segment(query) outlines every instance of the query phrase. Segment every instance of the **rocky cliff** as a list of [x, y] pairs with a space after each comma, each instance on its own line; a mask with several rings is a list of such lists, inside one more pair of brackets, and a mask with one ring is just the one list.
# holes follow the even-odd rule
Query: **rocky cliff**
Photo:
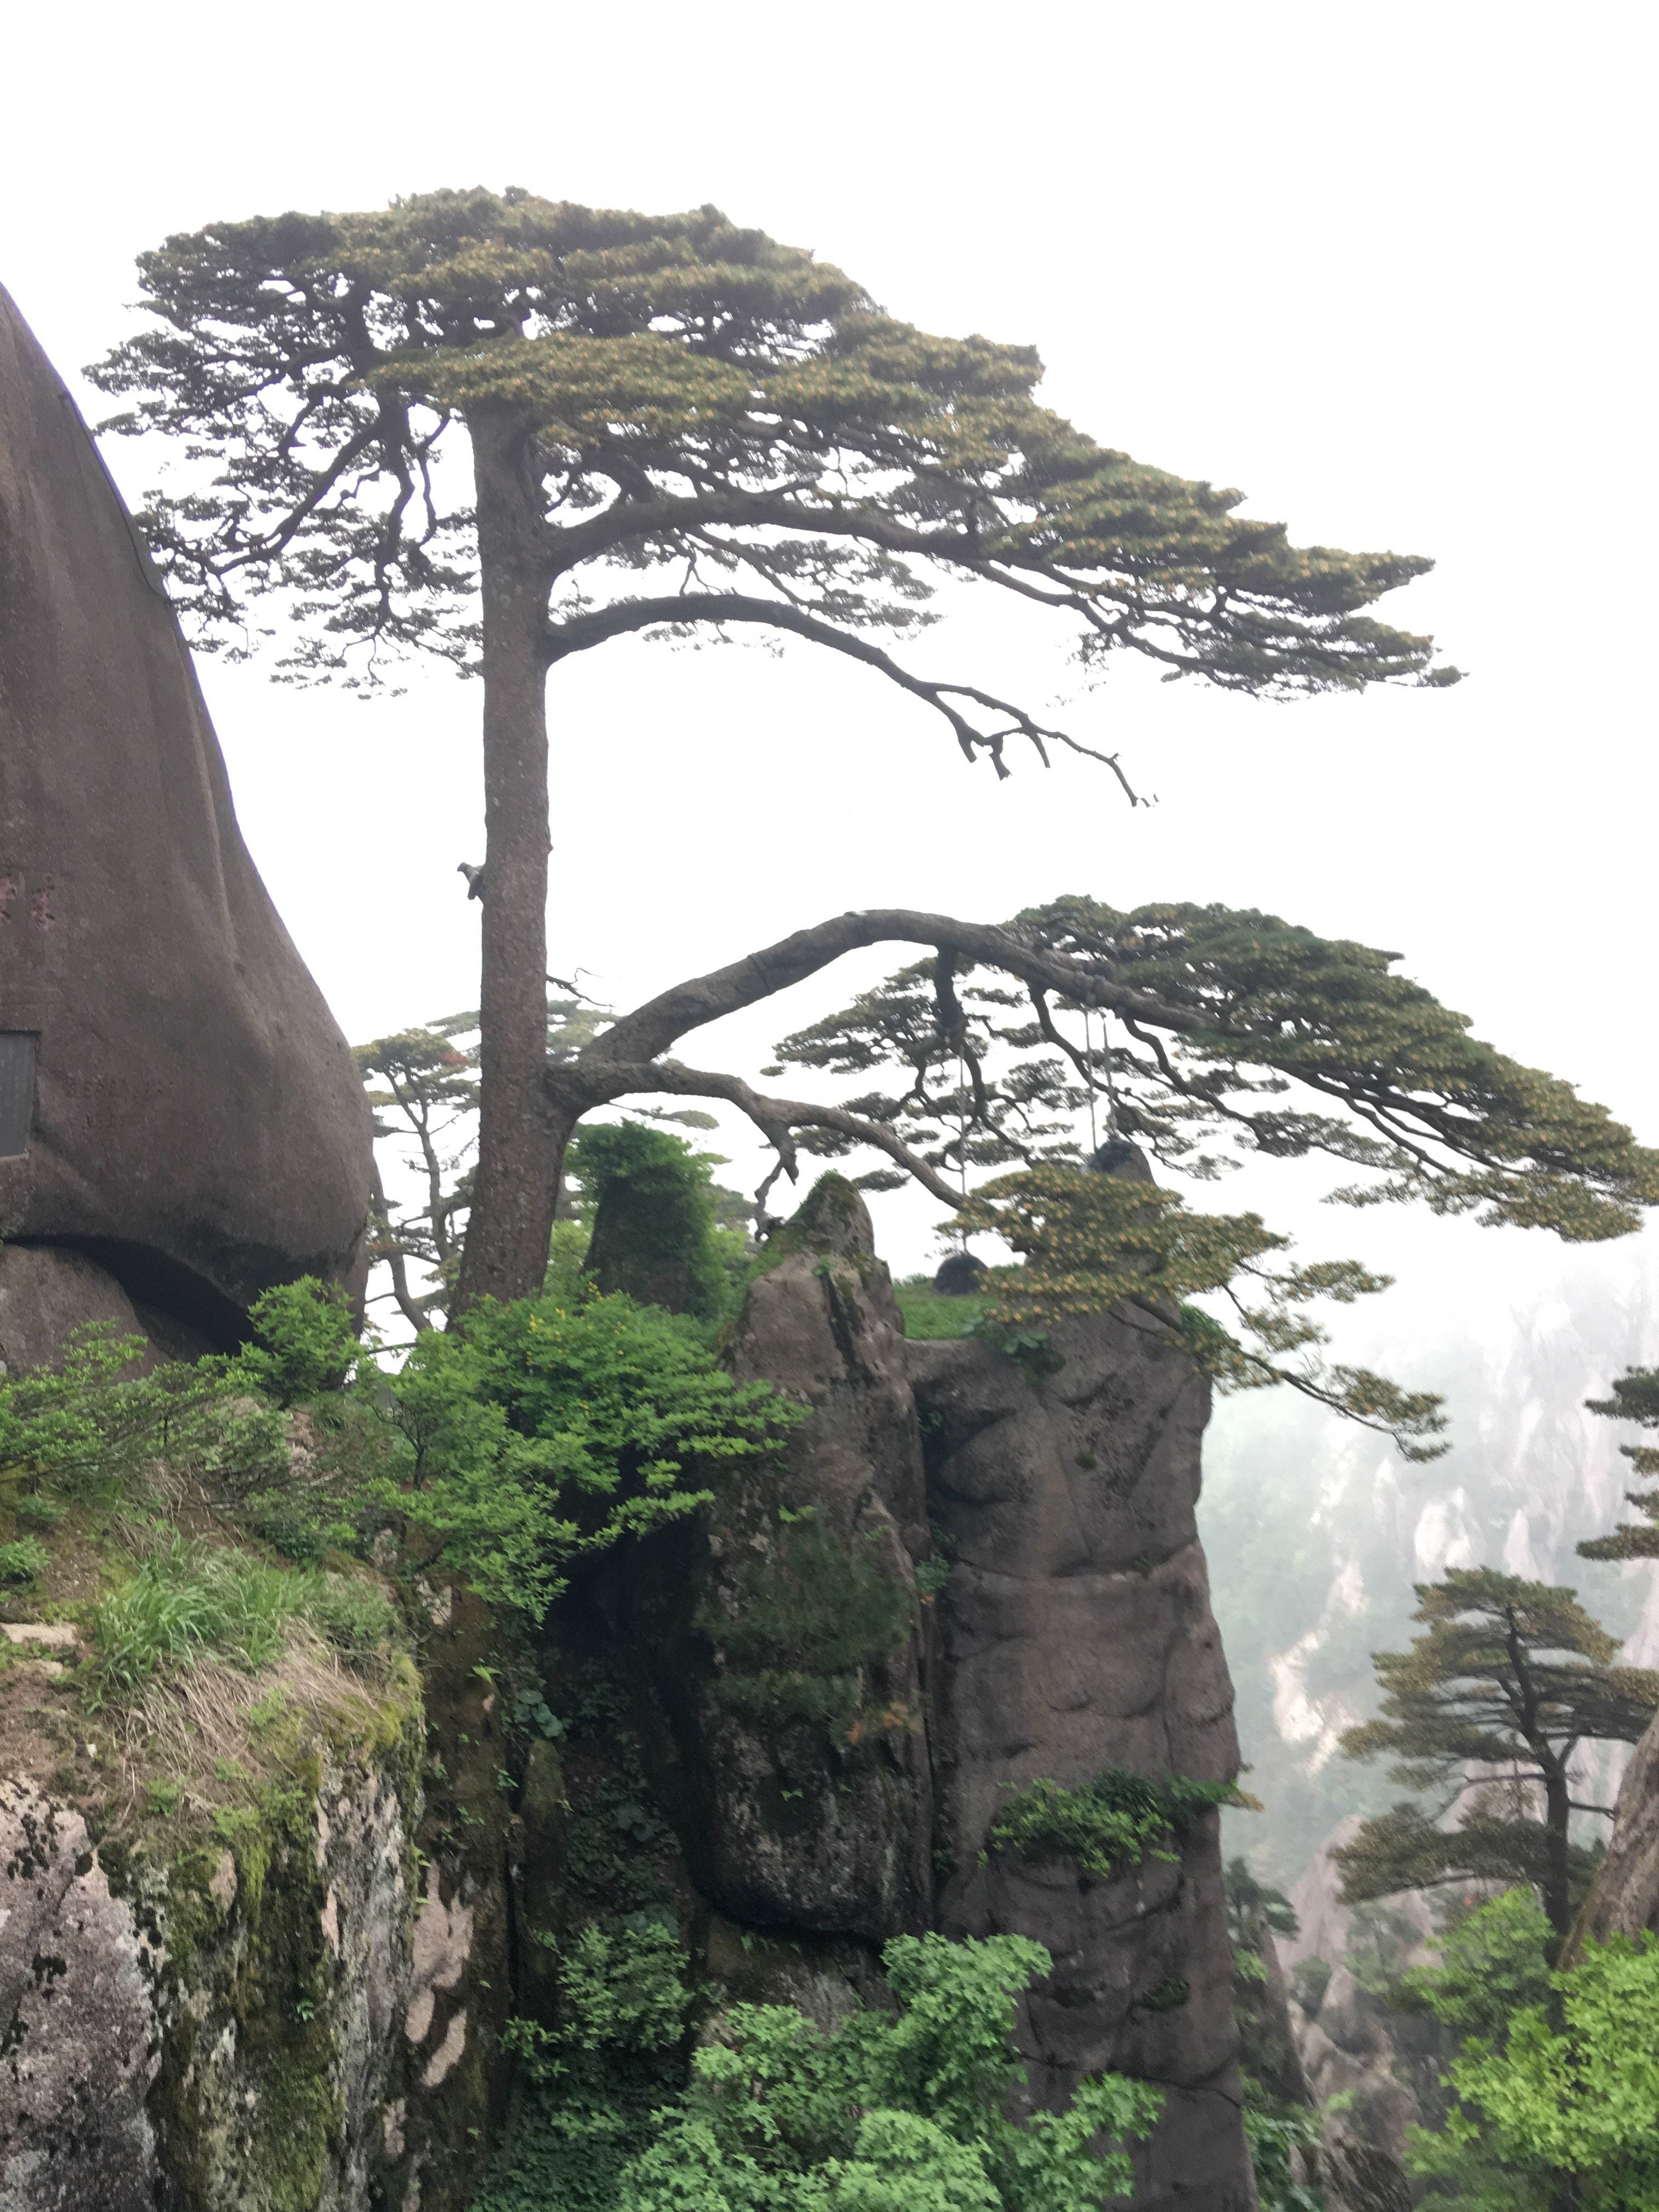
[[418, 1673], [269, 1735], [273, 1686], [257, 1676], [234, 1689], [240, 1734], [180, 1802], [166, 1780], [137, 1827], [113, 1803], [149, 1786], [142, 1764], [65, 1781], [64, 1752], [91, 1730], [70, 1678], [28, 1656], [37, 1719], [10, 1745], [1, 2003], [9, 2023], [0, 2094], [0, 2212], [131, 2212], [153, 2202], [176, 2212], [464, 2212], [513, 2116], [510, 2019], [557, 2023], [557, 1960], [588, 1925], [662, 1924], [679, 1930], [693, 1982], [718, 1997], [793, 2002], [826, 2027], [860, 2002], [887, 2003], [879, 1949], [896, 1933], [1025, 1934], [1049, 1948], [1055, 1968], [1024, 2008], [1018, 2033], [1033, 2104], [1059, 2106], [1085, 2074], [1115, 2069], [1160, 2085], [1166, 2113], [1138, 2159], [1139, 2212], [1244, 2212], [1255, 2201], [1243, 2133], [1216, 1813], [1202, 1809], [1160, 1849], [1093, 1874], [1060, 1851], [1001, 1846], [989, 1831], [1012, 1795], [1037, 1781], [1079, 1790], [1103, 1774], [1224, 1784], [1237, 1767], [1228, 1681], [1193, 1522], [1207, 1389], [1158, 1329], [1109, 1317], [1065, 1325], [1036, 1374], [982, 1340], [910, 1345], [857, 1194], [830, 1177], [780, 1237], [726, 1342], [732, 1370], [776, 1382], [806, 1416], [765, 1472], [726, 1486], [704, 1519], [606, 1558], [556, 1605], [537, 1640], [453, 1586], [417, 1582], [405, 1595]]
[[1571, 1942], [1574, 1951], [1587, 1939], [1600, 1942], [1614, 1934], [1634, 1937], [1647, 1930], [1659, 1931], [1659, 1720], [1653, 1722], [1636, 1747], [1620, 1784], [1614, 1821], [1606, 1855], [1579, 1917]]

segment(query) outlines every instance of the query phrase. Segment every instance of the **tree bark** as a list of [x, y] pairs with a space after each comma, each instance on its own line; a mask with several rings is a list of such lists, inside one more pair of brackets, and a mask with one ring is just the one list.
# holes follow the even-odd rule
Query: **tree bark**
[[470, 422], [475, 471], [483, 615], [483, 727], [486, 842], [482, 908], [480, 1115], [477, 1166], [454, 1314], [485, 1296], [510, 1300], [538, 1291], [545, 1275], [561, 1146], [543, 1080], [546, 1060], [546, 916], [550, 811], [544, 637], [548, 584], [540, 489], [531, 432], [506, 411], [482, 410]]

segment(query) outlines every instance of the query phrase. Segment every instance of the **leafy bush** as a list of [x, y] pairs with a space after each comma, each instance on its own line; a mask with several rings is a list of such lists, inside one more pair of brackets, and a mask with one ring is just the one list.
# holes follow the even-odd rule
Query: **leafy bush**
[[956, 1943], [932, 1935], [892, 1940], [882, 1953], [896, 2010], [856, 2012], [826, 2036], [791, 2007], [738, 2006], [724, 2017], [719, 2038], [695, 2053], [690, 2085], [678, 2106], [653, 2114], [652, 2139], [623, 2169], [616, 2198], [617, 2212], [717, 2212], [740, 2206], [773, 2212], [1095, 2212], [1103, 2197], [1130, 2193], [1130, 2162], [1122, 2150], [1094, 2151], [1097, 2138], [1119, 2142], [1149, 2134], [1163, 2105], [1159, 2091], [1109, 2075], [1082, 2083], [1065, 2112], [1038, 2112], [1022, 2126], [1006, 2118], [1006, 2105], [1024, 2074], [1009, 2051], [1018, 1995], [1052, 1966], [1042, 1947], [1012, 1936]]
[[763, 1382], [738, 1384], [718, 1368], [696, 1323], [619, 1293], [567, 1304], [551, 1296], [473, 1309], [465, 1334], [424, 1334], [394, 1384], [392, 1419], [409, 1445], [410, 1486], [384, 1486], [380, 1496], [441, 1540], [444, 1562], [489, 1600], [509, 1603], [538, 1619], [565, 1585], [569, 1566], [626, 1537], [644, 1535], [697, 1510], [713, 1498], [713, 1485], [732, 1465], [770, 1453], [805, 1414]]
[[1604, 1945], [1587, 1944], [1578, 1963], [1550, 1978], [1560, 2014], [1558, 2029], [1543, 2005], [1525, 2005], [1511, 2015], [1504, 2047], [1480, 2037], [1471, 2038], [1450, 2068], [1450, 2081], [1466, 2104], [1449, 2116], [1445, 2133], [1454, 2142], [1487, 2138], [1487, 2147], [1576, 2178], [1580, 2201], [1601, 2212], [1650, 2212], [1659, 2199], [1659, 1940], [1648, 1932], [1638, 1942], [1615, 1936]]
[[1410, 2171], [1437, 2184], [1436, 2198], [1462, 2212], [1552, 2212], [1567, 2193], [1588, 2212], [1648, 2212], [1659, 2197], [1659, 1945], [1651, 1936], [1587, 1947], [1577, 1965], [1553, 1975], [1546, 1961], [1552, 1929], [1532, 1889], [1519, 1886], [1478, 1905], [1436, 1942], [1443, 1963], [1407, 1972], [1398, 1985], [1401, 1999], [1466, 2034], [1446, 2080], [1460, 2098], [1439, 2133], [1413, 2129], [1407, 2144]]
[[986, 1851], [1012, 1850], [1031, 1858], [1048, 1856], [1071, 1858], [1084, 1870], [1107, 1879], [1147, 1857], [1175, 1859], [1166, 1844], [1182, 1836], [1206, 1809], [1242, 1802], [1234, 1784], [1196, 1782], [1178, 1775], [1160, 1782], [1111, 1766], [1074, 1791], [1046, 1778], [1034, 1781], [997, 1815], [988, 1833]]
[[1261, 2212], [1326, 2212], [1323, 2193], [1299, 2178], [1297, 2153], [1316, 2153], [1323, 2138], [1320, 2115], [1304, 2107], [1280, 2104], [1264, 2096], [1257, 2085], [1247, 2075], [1243, 2117], [1246, 2138], [1251, 2154]]
[[287, 1408], [343, 1387], [362, 1351], [348, 1298], [341, 1286], [306, 1277], [268, 1289], [248, 1309], [253, 1340], [239, 1353], [236, 1366], [246, 1383], [276, 1407]]
[[149, 1346], [143, 1337], [124, 1337], [109, 1323], [92, 1323], [73, 1331], [55, 1368], [0, 1379], [0, 1493], [11, 1490], [18, 1504], [53, 1492], [73, 1497], [119, 1497], [124, 1485], [163, 1454], [190, 1442], [206, 1410], [227, 1395], [222, 1363], [166, 1365], [144, 1376], [128, 1371]]
[[585, 1931], [562, 1954], [562, 2014], [553, 2030], [517, 2022], [507, 2034], [541, 2087], [513, 2145], [486, 2181], [475, 2212], [1093, 2212], [1104, 2198], [1130, 2192], [1130, 2162], [1119, 2144], [1150, 2135], [1164, 2103], [1160, 2091], [1109, 2074], [1082, 2084], [1067, 2110], [1013, 2124], [1006, 2111], [1024, 2075], [1010, 2049], [1017, 1997], [1052, 1966], [1042, 1946], [1012, 1936], [954, 1943], [935, 1935], [894, 1939], [882, 1953], [896, 2010], [860, 2009], [827, 2035], [789, 2006], [734, 2006], [693, 2055], [690, 2085], [672, 2087], [694, 2001], [685, 1991], [678, 1940], [667, 1928], [638, 1914]]
[[672, 1927], [640, 1913], [611, 1922], [589, 1923], [563, 1947], [561, 1955], [559, 2025], [554, 2031], [523, 2020], [513, 2022], [507, 2033], [507, 2044], [526, 2059], [530, 2079], [543, 2084], [581, 2074], [583, 2059], [602, 2055], [656, 2053], [678, 2045], [696, 2001], [683, 1979], [684, 1954]]
[[743, 1240], [719, 1229], [711, 1177], [712, 1157], [695, 1152], [682, 1139], [637, 1122], [589, 1125], [580, 1130], [568, 1152], [570, 1170], [581, 1186], [583, 1206], [592, 1220], [592, 1241], [584, 1262], [602, 1292], [623, 1291], [642, 1301], [662, 1304], [709, 1322], [721, 1319], [734, 1304], [732, 1281], [726, 1263], [733, 1243], [740, 1258]]
[[46, 1549], [37, 1537], [28, 1536], [0, 1545], [0, 1590], [25, 1589], [37, 1583], [44, 1575], [49, 1563]]

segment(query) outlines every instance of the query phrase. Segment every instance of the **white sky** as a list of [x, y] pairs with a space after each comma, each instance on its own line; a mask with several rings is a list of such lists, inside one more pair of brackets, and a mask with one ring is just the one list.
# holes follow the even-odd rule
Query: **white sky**
[[[1080, 733], [1115, 747], [1159, 806], [1130, 814], [1102, 771], [1018, 762], [1011, 785], [964, 766], [937, 719], [861, 672], [811, 653], [608, 646], [556, 673], [553, 967], [579, 962], [617, 1004], [847, 906], [912, 903], [993, 920], [1062, 891], [1250, 904], [1401, 951], [1410, 970], [1513, 1054], [1570, 1077], [1659, 1141], [1654, 1094], [1652, 534], [1650, 11], [1501, 4], [1035, 5], [993, 10], [859, 0], [831, 9], [453, 7], [21, 11], [3, 17], [8, 132], [0, 147], [0, 274], [66, 376], [132, 326], [132, 256], [172, 229], [289, 206], [373, 207], [397, 193], [480, 181], [600, 204], [672, 209], [706, 200], [848, 267], [890, 311], [932, 328], [1037, 343], [1050, 368], [1044, 395], [1097, 437], [1157, 465], [1237, 485], [1303, 541], [1431, 552], [1439, 568], [1380, 611], [1439, 635], [1464, 686], [1273, 708], [1121, 674], [1073, 708]], [[476, 925], [455, 863], [480, 857], [476, 687], [418, 672], [406, 696], [368, 706], [207, 662], [204, 671], [249, 842], [291, 930], [354, 1040], [476, 1003]], [[913, 666], [987, 680], [1046, 703], [1068, 680], [1059, 631], [971, 608], [907, 650]], [[1437, 1226], [1405, 1241], [1435, 1271], [1548, 1270], [1548, 1251]], [[770, 1038], [842, 1000], [834, 979], [687, 1055], [754, 1069]], [[936, 1208], [888, 1203], [889, 1256], [920, 1265]], [[1400, 1248], [1401, 1231], [1340, 1219], [1323, 1249]], [[110, 459], [134, 493], [145, 479], [118, 444]]]

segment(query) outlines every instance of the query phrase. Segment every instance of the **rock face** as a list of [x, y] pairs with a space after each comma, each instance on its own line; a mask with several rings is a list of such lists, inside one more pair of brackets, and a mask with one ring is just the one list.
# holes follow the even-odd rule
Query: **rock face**
[[271, 1282], [306, 1272], [349, 1279], [359, 1267], [370, 1180], [368, 1114], [349, 1050], [270, 903], [239, 834], [222, 757], [173, 617], [146, 552], [70, 399], [6, 295], [0, 293], [0, 1237], [76, 1252], [98, 1263], [131, 1299], [213, 1341], [234, 1340], [245, 1304]]
[[1407, 1892], [1376, 1905], [1352, 1909], [1340, 1900], [1340, 1873], [1329, 1854], [1352, 1839], [1360, 1823], [1357, 1814], [1342, 1822], [1325, 1840], [1292, 1895], [1300, 1932], [1279, 1942], [1291, 1995], [1291, 2016], [1304, 2069], [1316, 2103], [1322, 2109], [1340, 2100], [1327, 2123], [1328, 2137], [1357, 2173], [1370, 2173], [1373, 2189], [1409, 2196], [1401, 2160], [1409, 2128], [1438, 2126], [1447, 2106], [1438, 2082], [1455, 2050], [1455, 2038], [1432, 2019], [1395, 2010], [1376, 1990], [1382, 1977], [1435, 1962], [1426, 1940], [1436, 1929], [1431, 1908], [1422, 1893]]
[[143, 1951], [130, 1905], [112, 1897], [106, 1875], [89, 1849], [84, 1821], [21, 1779], [0, 1780], [0, 2207], [6, 2212], [149, 2212], [159, 2173], [155, 2136], [145, 2100], [160, 2062]]
[[928, 1501], [955, 1564], [939, 1598], [933, 1749], [951, 1872], [939, 1905], [939, 1925], [954, 1937], [1016, 1931], [1041, 1940], [1055, 1957], [1054, 1978], [1029, 2003], [1021, 2033], [1036, 2102], [1056, 2101], [1085, 2074], [1112, 2068], [1165, 2087], [1164, 2121], [1138, 2160], [1139, 2206], [1238, 2212], [1255, 2201], [1243, 2132], [1230, 1950], [1215, 1815], [1205, 1814], [1182, 1841], [1176, 1864], [1152, 1859], [1115, 1880], [1000, 1853], [978, 1864], [989, 1826], [1010, 1792], [1042, 1777], [1073, 1788], [1111, 1765], [1154, 1778], [1231, 1779], [1238, 1769], [1231, 1690], [1194, 1520], [1209, 1389], [1156, 1328], [1103, 1316], [1064, 1323], [1049, 1333], [1059, 1367], [1036, 1382], [989, 1344], [974, 1340], [910, 1345], [907, 1364], [929, 1439]]
[[0, 2212], [367, 2212], [400, 2177], [403, 2104], [396, 2101], [413, 1959], [405, 1858], [415, 1813], [406, 1763], [372, 1753], [323, 1762], [296, 1792], [276, 1792], [257, 1827], [243, 1824], [235, 1848], [191, 1854], [173, 1865], [94, 1849], [81, 1815], [26, 1778], [0, 1784]]
[[[861, 1199], [837, 1178], [826, 1178], [789, 1229], [794, 1248], [754, 1285], [726, 1358], [737, 1380], [764, 1377], [814, 1413], [760, 1483], [735, 1486], [715, 1507], [702, 1585], [715, 1620], [742, 1613], [745, 1596], [779, 1569], [780, 1556], [806, 1524], [782, 1516], [808, 1515], [836, 1552], [866, 1561], [899, 1593], [899, 1617], [918, 1618], [914, 1565], [929, 1548], [920, 1437], [897, 1307]], [[878, 1941], [931, 1925], [933, 1805], [923, 1699], [921, 1638], [912, 1634], [857, 1668], [857, 1713], [836, 1742], [820, 1720], [734, 1707], [721, 1697], [733, 1678], [722, 1656], [701, 1689], [684, 1735], [686, 1766], [697, 1773], [699, 1879], [719, 1911], [750, 1925]], [[811, 1650], [782, 1656], [811, 1665]]]
[[1620, 1784], [1613, 1832], [1607, 1853], [1573, 1935], [1574, 1950], [1587, 1938], [1601, 1942], [1614, 1933], [1633, 1937], [1659, 1927], [1659, 1720], [1653, 1722], [1638, 1743]]

